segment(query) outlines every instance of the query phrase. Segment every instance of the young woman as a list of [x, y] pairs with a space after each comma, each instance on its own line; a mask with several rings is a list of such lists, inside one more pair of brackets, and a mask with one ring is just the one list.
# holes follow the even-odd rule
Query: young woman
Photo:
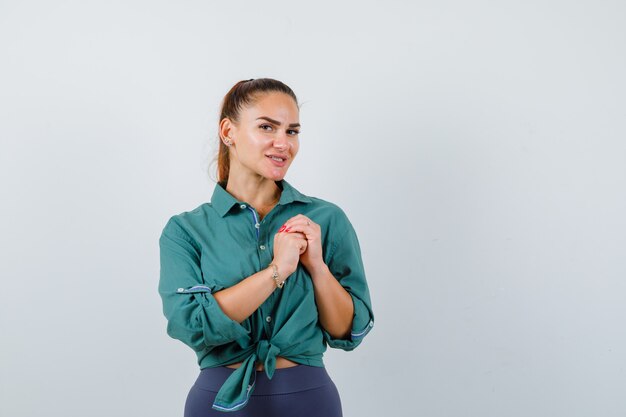
[[330, 202], [301, 193], [283, 179], [299, 150], [299, 106], [294, 92], [280, 81], [265, 78], [239, 81], [223, 99], [219, 127], [218, 180], [209, 203], [171, 217], [165, 226], [159, 241], [161, 261], [159, 290], [167, 323], [167, 334], [191, 347], [197, 354], [200, 373], [188, 395], [185, 406], [185, 417], [216, 416], [228, 411], [240, 416], [310, 416], [333, 417], [342, 415], [340, 398], [335, 385], [324, 368], [322, 357], [327, 346], [348, 351], [356, 348], [373, 326], [374, 318], [357, 235], [342, 209]]

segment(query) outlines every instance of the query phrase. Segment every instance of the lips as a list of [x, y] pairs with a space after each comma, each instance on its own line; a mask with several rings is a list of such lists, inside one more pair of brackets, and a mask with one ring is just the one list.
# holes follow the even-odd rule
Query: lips
[[[266, 158], [275, 166], [280, 167], [284, 167], [286, 164], [287, 157], [283, 156], [273, 155], [266, 155]], [[274, 159], [272, 158], [273, 156], [282, 159], [280, 160]]]
[[282, 159], [284, 161], [288, 159], [287, 156], [283, 155], [269, 154], [271, 155], [266, 155], [267, 157], [271, 159], [273, 157]]

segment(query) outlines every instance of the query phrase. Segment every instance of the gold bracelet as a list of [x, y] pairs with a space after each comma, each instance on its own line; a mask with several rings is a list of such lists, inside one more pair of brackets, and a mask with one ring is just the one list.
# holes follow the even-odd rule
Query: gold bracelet
[[268, 266], [272, 266], [273, 268], [273, 272], [272, 277], [274, 280], [277, 287], [277, 288], [282, 289], [284, 285], [285, 281], [286, 280], [279, 281], [279, 277], [277, 265], [276, 265], [272, 263]]

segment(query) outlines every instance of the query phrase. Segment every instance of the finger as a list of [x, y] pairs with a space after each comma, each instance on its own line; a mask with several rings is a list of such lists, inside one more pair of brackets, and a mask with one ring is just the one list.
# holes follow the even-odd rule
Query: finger
[[303, 241], [307, 243], [308, 243], [307, 237], [305, 233], [294, 231], [292, 231], [288, 233], [291, 235], [296, 234], [294, 235], [299, 241]]
[[301, 252], [307, 248], [308, 247], [308, 243], [306, 239], [302, 238], [297, 238], [292, 241], [294, 246], [298, 248], [300, 252]]
[[[289, 224], [285, 224], [280, 227], [277, 231], [277, 233], [279, 233], [287, 231], [291, 228], [294, 227], [292, 226], [299, 223], [291, 223]], [[304, 224], [306, 224], [305, 222]]]
[[283, 232], [288, 232], [286, 233], [293, 232], [299, 232], [307, 234], [304, 228], [305, 227], [307, 227], [299, 224], [292, 224], [292, 225], [285, 228]]
[[290, 218], [280, 227], [278, 232], [281, 232], [288, 228], [289, 226], [294, 224], [294, 222], [298, 221], [298, 218], [303, 215], [299, 214]]
[[292, 230], [292, 231], [288, 233], [288, 236], [295, 241], [300, 242], [304, 242], [309, 243], [305, 234], [301, 232], [295, 231]]
[[282, 231], [287, 232], [299, 232], [303, 233], [308, 236], [313, 236], [317, 234], [319, 234], [319, 229], [313, 225], [299, 224], [293, 224], [292, 226], [288, 227], [284, 230]]
[[285, 223], [285, 230], [290, 228], [293, 229], [293, 227], [297, 225], [308, 226], [317, 226], [316, 224], [309, 219], [305, 217], [304, 217], [297, 220], [290, 220]]
[[286, 221], [284, 225], [287, 229], [295, 224], [311, 225], [315, 223], [309, 218], [301, 214], [299, 214], [295, 216]]

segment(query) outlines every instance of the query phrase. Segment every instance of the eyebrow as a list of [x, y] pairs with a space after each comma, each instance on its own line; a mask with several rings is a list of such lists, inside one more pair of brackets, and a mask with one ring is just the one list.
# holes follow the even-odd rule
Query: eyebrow
[[[281, 122], [278, 121], [265, 116], [260, 116], [262, 117], [257, 118], [257, 120], [262, 119], [272, 123], [279, 126], [281, 125]], [[288, 125], [290, 126], [288, 127], [298, 127], [302, 126], [298, 123], [293, 123]]]

